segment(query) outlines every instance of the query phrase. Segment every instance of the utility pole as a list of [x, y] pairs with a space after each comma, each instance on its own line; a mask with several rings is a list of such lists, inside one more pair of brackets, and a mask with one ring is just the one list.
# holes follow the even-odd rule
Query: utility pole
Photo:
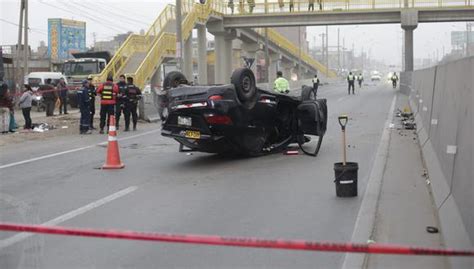
[[321, 40], [322, 44], [321, 49], [321, 62], [324, 63], [325, 61], [325, 33], [320, 34], [321, 38], [322, 36]]
[[24, 16], [25, 0], [21, 0], [20, 6], [20, 10], [18, 34], [18, 42], [16, 48], [15, 56], [16, 56], [15, 80], [14, 91], [16, 94], [17, 85], [21, 85], [23, 81], [24, 76], [21, 68], [20, 61], [22, 49], [22, 41], [24, 25], [23, 26], [24, 19], [23, 14]]
[[470, 34], [472, 25], [470, 25], [467, 21], [466, 24], [466, 43], [465, 50], [466, 48], [465, 53], [466, 57], [469, 57], [470, 55], [470, 49], [469, 51], [470, 45]]
[[302, 77], [301, 72], [301, 26], [298, 26], [298, 60], [298, 79], [299, 81]]
[[181, 0], [176, 0], [176, 48], [177, 68], [180, 71], [182, 71], [182, 55], [183, 51], [182, 34], [182, 27], [181, 4]]
[[[264, 34], [265, 41], [264, 39], [265, 53], [265, 81], [269, 82], [268, 83], [268, 88], [271, 89], [272, 89], [272, 84], [270, 80], [270, 76], [269, 72], [270, 66], [270, 61], [269, 50], [268, 45], [269, 47], [268, 38], [268, 29], [266, 26]], [[266, 0], [265, 2], [265, 13], [269, 12], [268, 11], [268, 6]]]
[[[24, 60], [23, 58], [24, 64], [24, 75], [27, 75], [28, 73], [28, 61], [29, 51], [28, 32], [29, 27], [28, 22], [28, 0], [24, 0], [24, 19], [25, 23], [24, 28]], [[23, 83], [19, 84], [22, 85], [23, 85]], [[23, 76], [22, 79], [23, 81]]]
[[342, 51], [343, 55], [342, 56], [342, 65], [343, 69], [346, 69], [345, 56], [346, 55], [345, 50], [345, 38], [343, 38], [343, 42]]
[[328, 25], [326, 25], [326, 77], [329, 77], [329, 55], [328, 46], [329, 48], [328, 43]]

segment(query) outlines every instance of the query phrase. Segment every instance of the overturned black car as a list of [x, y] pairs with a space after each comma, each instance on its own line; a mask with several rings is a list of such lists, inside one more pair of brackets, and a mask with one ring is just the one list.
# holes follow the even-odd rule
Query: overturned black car
[[[327, 117], [326, 99], [317, 100], [312, 87], [303, 86], [300, 98], [290, 96], [267, 91], [257, 88], [254, 75], [250, 69], [241, 68], [234, 71], [231, 78], [231, 84], [206, 86], [190, 86], [182, 73], [176, 71], [168, 73], [162, 85], [167, 93], [167, 116], [163, 123], [161, 135], [173, 138], [180, 143], [180, 151], [196, 151], [222, 154], [233, 153], [251, 156], [257, 156], [284, 150], [289, 144], [297, 143], [306, 154], [316, 156], [321, 145], [322, 139], [326, 131]], [[318, 140], [315, 147], [310, 150], [302, 146], [316, 136]]]

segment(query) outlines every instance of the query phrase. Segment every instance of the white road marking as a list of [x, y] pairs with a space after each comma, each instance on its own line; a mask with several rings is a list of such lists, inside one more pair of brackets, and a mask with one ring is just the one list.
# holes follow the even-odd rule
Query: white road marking
[[[40, 225], [48, 225], [50, 226], [59, 224], [69, 220], [101, 206], [112, 201], [124, 196], [138, 189], [138, 186], [131, 186], [122, 190], [103, 198], [88, 204], [84, 206], [69, 212], [58, 217], [43, 223]], [[0, 249], [2, 249], [10, 246], [26, 239], [34, 235], [33, 233], [22, 232], [3, 240], [0, 240]]]
[[[109, 142], [105, 141], [107, 142], [103, 142], [88, 146], [73, 149], [55, 153], [41, 156], [25, 160], [12, 163], [3, 165], [0, 166], [0, 169], [3, 169], [20, 165], [37, 161], [54, 157], [59, 156], [66, 154], [75, 152], [80, 151], [91, 148], [101, 145], [105, 145]], [[118, 139], [120, 141], [128, 140], [134, 138], [142, 136], [160, 131], [160, 129], [155, 129], [157, 130], [154, 130], [135, 135], [130, 136]]]

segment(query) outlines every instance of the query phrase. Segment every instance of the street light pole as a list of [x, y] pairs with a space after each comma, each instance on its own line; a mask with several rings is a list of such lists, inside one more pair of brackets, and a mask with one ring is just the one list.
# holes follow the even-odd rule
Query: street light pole
[[183, 49], [182, 36], [182, 27], [181, 4], [181, 0], [176, 0], [176, 51], [177, 65], [177, 69], [182, 72], [182, 53]]
[[329, 77], [329, 55], [328, 46], [329, 48], [328, 43], [328, 25], [326, 25], [326, 77]]

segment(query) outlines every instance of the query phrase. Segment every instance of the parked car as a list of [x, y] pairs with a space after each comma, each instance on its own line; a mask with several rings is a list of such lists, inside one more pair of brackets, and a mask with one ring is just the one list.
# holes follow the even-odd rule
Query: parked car
[[[305, 153], [316, 156], [320, 148], [327, 124], [327, 112], [326, 99], [317, 99], [312, 87], [303, 86], [301, 97], [293, 97], [288, 95], [271, 92], [257, 88], [253, 72], [247, 68], [239, 68], [232, 73], [231, 84], [203, 86], [190, 86], [184, 75], [176, 71], [168, 73], [163, 82], [163, 87], [167, 95], [167, 108], [168, 114], [163, 123], [161, 135], [175, 139], [180, 143], [180, 151], [196, 151], [223, 154], [241, 154], [249, 156], [257, 156], [283, 150], [290, 144], [297, 143]], [[302, 146], [311, 140], [310, 135], [318, 138], [316, 149], [311, 151]]]

